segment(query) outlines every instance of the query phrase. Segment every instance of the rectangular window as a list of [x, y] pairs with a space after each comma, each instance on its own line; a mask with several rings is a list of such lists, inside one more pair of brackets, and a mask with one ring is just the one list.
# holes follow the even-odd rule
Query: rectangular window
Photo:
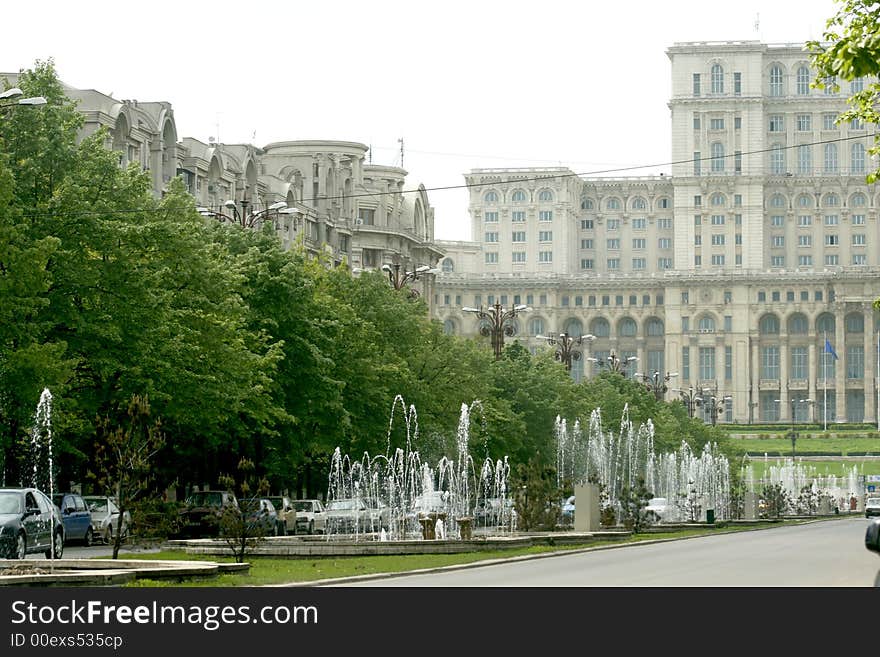
[[761, 348], [761, 379], [778, 380], [780, 372], [779, 346], [766, 346]]
[[809, 292], [806, 290], [802, 290], [800, 293], [800, 300], [803, 302], [808, 302], [809, 300]]
[[769, 115], [769, 132], [783, 132], [784, 130], [783, 115]]
[[614, 270], [619, 270], [620, 266], [620, 258], [608, 258], [607, 261], [607, 268], [609, 271]]
[[762, 290], [763, 291], [758, 291], [757, 296], [757, 301], [760, 302], [765, 302], [766, 300], [766, 292]]
[[550, 210], [542, 210], [538, 212], [539, 216], [539, 221], [544, 222], [549, 222], [553, 220], [553, 212]]
[[839, 246], [839, 236], [836, 234], [825, 234], [825, 246]]
[[581, 220], [581, 229], [584, 230], [592, 230], [594, 227], [594, 220], [590, 219], [583, 219], [585, 220]]
[[690, 376], [689, 347], [685, 346], [682, 349], [682, 376], [683, 380], [688, 381], [690, 380]]
[[511, 211], [511, 223], [524, 223], [526, 220], [526, 215], [525, 211]]
[[588, 298], [588, 305], [592, 307], [596, 307], [596, 296], [594, 295], [589, 295]]
[[848, 346], [846, 349], [846, 378], [851, 379], [860, 380], [864, 378], [864, 345], [858, 345], [856, 346]]
[[866, 245], [866, 234], [852, 234], [852, 244], [855, 246], [862, 246]]
[[494, 295], [488, 295], [487, 298], [487, 304], [490, 306], [494, 305], [495, 301], [495, 299]]
[[701, 236], [700, 234], [696, 234], [694, 238], [694, 243], [696, 246], [700, 246], [701, 244]]
[[638, 296], [636, 295], [630, 295], [629, 298], [629, 305], [632, 306], [636, 306], [638, 302]]
[[693, 96], [700, 96], [701, 94], [700, 73], [693, 73], [692, 83], [693, 87]]
[[851, 221], [852, 225], [865, 225], [865, 215], [861, 214], [855, 214], [851, 216]]
[[734, 169], [735, 173], [742, 173], [742, 155], [741, 151], [735, 151], [734, 156]]
[[711, 215], [711, 225], [725, 225], [725, 215]]
[[813, 262], [813, 259], [811, 255], [798, 255], [798, 266], [812, 266]]
[[732, 315], [726, 315], [723, 320], [724, 332], [732, 332]]
[[801, 346], [791, 347], [790, 356], [790, 378], [796, 380], [806, 380], [808, 377], [808, 360], [807, 347]]
[[498, 212], [484, 212], [484, 223], [498, 223]]
[[780, 301], [780, 291], [776, 290], [772, 292], [772, 301], [776, 302]]
[[526, 264], [526, 252], [522, 251], [512, 251], [512, 262], [515, 264]]
[[689, 294], [687, 291], [683, 291], [682, 293], [681, 291], [681, 304], [686, 306], [689, 302]]
[[552, 235], [552, 231], [539, 231], [539, 242], [552, 242], [553, 238]]
[[725, 234], [711, 234], [711, 244], [714, 246], [720, 246], [725, 244]]
[[781, 268], [785, 266], [785, 255], [772, 255], [770, 259], [770, 263], [771, 267], [777, 268]]
[[444, 296], [444, 305], [450, 305], [451, 300], [451, 296], [447, 294], [445, 295]]
[[823, 114], [823, 130], [830, 131], [836, 130], [835, 122], [836, 118], [835, 114], [825, 113], [827, 114]]
[[620, 226], [620, 219], [609, 219], [607, 222], [607, 230], [611, 231], [614, 230], [614, 231], [619, 230]]
[[485, 264], [498, 264], [498, 252], [485, 252]]
[[578, 294], [575, 298], [575, 306], [579, 306], [577, 307], [583, 306], [583, 297], [579, 295]]
[[735, 245], [742, 245], [742, 234], [740, 233], [735, 233]]
[[833, 226], [839, 225], [839, 215], [825, 215], [824, 220], [824, 225], [829, 226], [835, 225]]
[[735, 225], [739, 226], [742, 225], [742, 214], [735, 214], [734, 217], [735, 221]]
[[710, 118], [710, 130], [724, 130], [724, 118]]
[[526, 242], [526, 231], [513, 231], [512, 234], [512, 242], [517, 243]]
[[539, 251], [539, 263], [552, 263], [552, 251]]
[[725, 346], [725, 364], [724, 379], [728, 381], [732, 380], [732, 359], [733, 361], [732, 352], [732, 346]]
[[646, 227], [646, 218], [634, 218], [632, 221], [632, 228], [635, 230], [644, 230]]
[[602, 298], [602, 306], [609, 306], [610, 304], [610, 296], [608, 295], [603, 295]]
[[658, 229], [672, 229], [672, 218], [661, 218], [657, 220]]
[[534, 298], [533, 294], [527, 294], [526, 297], [526, 305], [531, 307], [534, 303]]
[[498, 232], [487, 232], [486, 234], [485, 232], [485, 237], [484, 241], [487, 242], [498, 242]]
[[592, 259], [581, 259], [581, 269], [588, 270], [592, 270], [594, 267], [594, 260]]
[[540, 294], [539, 297], [539, 302], [541, 306], [546, 306], [547, 304], [547, 295], [545, 294]]
[[567, 295], [563, 295], [561, 299], [561, 303], [562, 307], [568, 307], [569, 305], [569, 296]]
[[812, 247], [812, 234], [803, 234], [798, 236], [798, 247]]
[[693, 175], [697, 176], [701, 175], [701, 152], [696, 150], [693, 154]]
[[643, 295], [642, 298], [642, 305], [645, 306], [649, 306], [651, 302], [650, 299], [650, 295]]
[[689, 332], [689, 316], [685, 316], [681, 317], [681, 327], [682, 333], [686, 333], [685, 334]]
[[632, 258], [632, 270], [646, 270], [646, 258]]
[[462, 305], [462, 296], [460, 295], [456, 295], [455, 298], [455, 305], [459, 307]]
[[475, 295], [474, 298], [474, 306], [478, 308], [482, 305], [482, 302], [481, 295]]
[[798, 173], [807, 175], [812, 173], [812, 145], [799, 145], [797, 151], [797, 161]]
[[634, 238], [632, 241], [632, 248], [635, 250], [642, 250], [646, 248], [646, 238]]
[[591, 238], [587, 239], [582, 239], [581, 242], [581, 249], [587, 250], [595, 248], [594, 247], [594, 240]]
[[694, 195], [694, 207], [701, 207], [701, 195]]
[[694, 215], [694, 225], [697, 226], [701, 225], [702, 219], [702, 215], [698, 214]]
[[694, 113], [693, 118], [693, 129], [696, 130], [700, 130], [701, 128], [701, 122], [699, 114]]
[[796, 130], [800, 132], [808, 132], [812, 131], [811, 120], [811, 114], [797, 114], [796, 119]]
[[736, 130], [740, 130], [742, 126], [742, 121], [741, 117], [737, 116], [734, 119], [734, 129]]
[[671, 238], [664, 238], [658, 238], [658, 249], [671, 249]]
[[606, 248], [609, 250], [620, 250], [620, 238], [610, 238], [606, 240]]
[[658, 269], [664, 270], [672, 268], [672, 258], [658, 258]]
[[715, 380], [715, 347], [699, 347], [698, 357], [699, 361], [698, 368], [699, 376], [697, 377], [701, 380]]
[[725, 263], [725, 256], [722, 254], [711, 254], [711, 264], [714, 266], [723, 266]]
[[782, 227], [784, 224], [784, 216], [780, 215], [771, 215], [771, 226], [778, 227]]
[[798, 227], [807, 227], [812, 225], [812, 215], [798, 215]]
[[737, 207], [741, 207], [742, 205], [742, 195], [740, 194], [734, 194], [734, 206]]
[[852, 265], [868, 265], [867, 258], [867, 254], [852, 254]]
[[741, 72], [733, 72], [734, 79], [733, 77], [734, 83], [734, 95], [739, 96], [742, 92], [742, 76]]

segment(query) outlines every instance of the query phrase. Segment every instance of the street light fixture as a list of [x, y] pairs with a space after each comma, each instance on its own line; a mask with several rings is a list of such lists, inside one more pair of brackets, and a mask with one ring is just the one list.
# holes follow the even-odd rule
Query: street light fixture
[[671, 378], [678, 376], [678, 372], [668, 372], [664, 375], [656, 370], [651, 374], [634, 372], [634, 378], [639, 379], [643, 382], [648, 390], [653, 393], [657, 401], [661, 401], [668, 389], [667, 384]]
[[[401, 290], [410, 283], [419, 280], [422, 275], [439, 273], [439, 270], [426, 265], [419, 266], [415, 270], [411, 271], [401, 270], [400, 262], [391, 264], [383, 264], [382, 269], [387, 275], [391, 286], [396, 290]], [[414, 298], [419, 296], [420, 292], [413, 288], [409, 288], [410, 294]]]
[[625, 376], [627, 368], [638, 360], [638, 357], [634, 356], [623, 358], [618, 357], [612, 350], [608, 356], [600, 359], [593, 357], [586, 359], [592, 362], [598, 364], [600, 368], [606, 369], [612, 372]]
[[[801, 403], [812, 404], [814, 400], [808, 398], [806, 399], [799, 399], [791, 398], [790, 402], [791, 408], [791, 428], [788, 437], [790, 438], [792, 445], [792, 458], [794, 458], [796, 453], [796, 444], [799, 434], [795, 429], [796, 417], [795, 411], [796, 405]], [[782, 399], [775, 399], [774, 402], [782, 404]]]
[[579, 361], [582, 353], [573, 347], [582, 345], [584, 341], [588, 342], [594, 340], [596, 336], [589, 334], [575, 337], [567, 333], [561, 333], [557, 336], [549, 336], [537, 335], [536, 338], [540, 340], [546, 340], [550, 346], [558, 346], [555, 355], [555, 359], [563, 363], [568, 371], [571, 371], [573, 361]]
[[686, 407], [689, 417], [693, 418], [695, 414], [696, 408], [700, 407], [703, 403], [702, 391], [696, 390], [691, 386], [688, 390], [680, 389], [675, 389], [675, 391], [679, 393], [682, 402]]
[[481, 325], [480, 332], [483, 336], [490, 337], [495, 360], [501, 360], [505, 335], [511, 338], [515, 333], [515, 327], [509, 322], [520, 313], [533, 310], [525, 305], [517, 305], [505, 311], [500, 303], [495, 303], [491, 308], [484, 310], [482, 306], [478, 308], [466, 307], [462, 308], [462, 312], [473, 313], [480, 319], [487, 320], [487, 324]]
[[0, 102], [0, 110], [4, 110], [10, 108], [20, 105], [27, 106], [39, 106], [47, 104], [47, 100], [44, 96], [39, 96], [23, 98], [18, 98], [24, 94], [20, 88], [10, 88], [0, 94], [0, 101], [9, 101], [7, 102]]
[[288, 207], [286, 202], [282, 201], [275, 202], [266, 208], [248, 215], [247, 210], [249, 203], [246, 199], [241, 199], [242, 208], [239, 212], [236, 202], [230, 199], [224, 202], [224, 207], [232, 211], [232, 215], [217, 211], [204, 207], [196, 207], [197, 211], [204, 216], [211, 216], [223, 222], [233, 223], [245, 228], [254, 228], [259, 226], [263, 218], [267, 216], [269, 212], [274, 212], [288, 214], [294, 214], [300, 212], [297, 209]]

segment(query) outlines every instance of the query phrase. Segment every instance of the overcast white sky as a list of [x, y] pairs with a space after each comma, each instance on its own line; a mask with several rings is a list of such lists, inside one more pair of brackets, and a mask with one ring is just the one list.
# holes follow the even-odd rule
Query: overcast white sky
[[436, 213], [437, 239], [471, 239], [463, 174], [473, 168], [564, 165], [585, 174], [616, 168], [646, 166], [621, 175], [647, 175], [668, 172], [670, 67], [665, 50], [677, 41], [758, 40], [769, 43], [793, 43], [821, 37], [827, 19], [838, 10], [836, 0], [741, 0], [734, 2], [632, 0], [615, 2], [592, 0], [481, 0], [436, 2], [339, 0], [152, 1], [144, 2], [46, 0], [5, 4], [0, 42], [0, 72], [30, 68], [37, 59], [53, 58], [61, 79], [75, 87], [96, 89], [120, 99], [172, 102], [180, 137], [216, 138], [225, 143], [318, 139], [356, 141], [372, 147], [372, 163], [401, 166], [399, 139], [403, 139], [407, 189], [460, 187], [428, 192]]

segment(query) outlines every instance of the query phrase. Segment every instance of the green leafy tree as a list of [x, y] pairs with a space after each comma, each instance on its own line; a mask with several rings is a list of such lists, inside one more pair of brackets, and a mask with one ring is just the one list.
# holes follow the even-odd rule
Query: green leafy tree
[[524, 531], [554, 530], [559, 520], [561, 491], [556, 484], [556, 474], [554, 469], [546, 465], [539, 454], [535, 454], [528, 462], [517, 465], [514, 480], [514, 498], [517, 517], [517, 528]]
[[642, 532], [649, 523], [646, 515], [645, 508], [653, 495], [647, 488], [643, 477], [638, 477], [633, 487], [624, 487], [619, 498], [621, 519], [624, 526], [635, 534]]
[[247, 555], [259, 546], [267, 535], [264, 523], [260, 522], [259, 514], [258, 497], [267, 495], [269, 490], [268, 479], [257, 477], [255, 465], [250, 459], [242, 458], [237, 465], [237, 476], [223, 475], [219, 478], [220, 486], [237, 493], [238, 504], [223, 507], [220, 523], [220, 534], [237, 562], [242, 563]]
[[775, 483], [773, 484], [768, 484], [763, 487], [761, 495], [766, 505], [766, 513], [768, 517], [779, 518], [788, 510], [791, 504], [787, 490], [783, 487], [781, 483]]

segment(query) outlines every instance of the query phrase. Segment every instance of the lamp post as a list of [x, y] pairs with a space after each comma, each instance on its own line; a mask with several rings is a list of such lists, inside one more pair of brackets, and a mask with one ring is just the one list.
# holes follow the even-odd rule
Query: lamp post
[[505, 335], [509, 337], [515, 335], [515, 330], [510, 321], [520, 313], [533, 310], [525, 305], [518, 305], [505, 311], [500, 303], [495, 303], [491, 308], [484, 310], [481, 305], [480, 308], [464, 307], [461, 311], [475, 314], [478, 318], [487, 320], [487, 324], [481, 326], [480, 332], [483, 336], [490, 337], [495, 360], [501, 360]]
[[[410, 283], [419, 280], [422, 275], [439, 273], [439, 270], [426, 265], [419, 266], [415, 270], [411, 271], [402, 270], [400, 263], [384, 264], [381, 269], [387, 274], [391, 286], [396, 290], [401, 290]], [[409, 288], [410, 294], [414, 298], [419, 296], [420, 292], [413, 288]]]
[[657, 401], [661, 401], [668, 389], [667, 384], [672, 377], [678, 376], [677, 372], [667, 372], [664, 377], [659, 371], [655, 370], [652, 374], [642, 373], [635, 373], [634, 378], [639, 379], [643, 382], [648, 390], [653, 393]]
[[[791, 427], [788, 436], [790, 438], [792, 445], [792, 456], [794, 459], [796, 452], [796, 444], [799, 434], [796, 430], [796, 404], [813, 404], [813, 399], [796, 399], [792, 397], [790, 400], [791, 412]], [[778, 398], [775, 402], [781, 403], [783, 401]]]
[[716, 395], [711, 396], [709, 399], [711, 423], [714, 427], [717, 423], [718, 416], [724, 412], [726, 408], [726, 403], [732, 399], [732, 396], [717, 397], [717, 392]]
[[546, 340], [549, 345], [557, 347], [555, 354], [555, 359], [563, 363], [568, 371], [571, 371], [573, 361], [578, 361], [581, 357], [581, 352], [574, 348], [582, 345], [584, 341], [591, 341], [596, 338], [591, 334], [576, 337], [570, 335], [567, 333], [561, 333], [557, 336], [549, 336], [537, 335], [536, 338], [540, 340]]
[[46, 98], [42, 96], [20, 98], [23, 94], [22, 90], [14, 87], [0, 93], [0, 110], [4, 110], [13, 108], [17, 106], [39, 106], [47, 104]]
[[635, 356], [630, 356], [622, 359], [615, 354], [613, 349], [608, 356], [601, 359], [593, 358], [588, 358], [588, 360], [599, 365], [599, 367], [618, 374], [625, 376], [627, 368], [639, 358]]
[[247, 215], [247, 207], [250, 203], [245, 199], [241, 199], [242, 208], [239, 212], [236, 202], [230, 199], [224, 203], [224, 207], [232, 211], [232, 215], [204, 207], [196, 207], [197, 211], [203, 216], [208, 216], [213, 217], [223, 222], [236, 224], [244, 228], [254, 228], [259, 226], [264, 218], [271, 212], [275, 212], [287, 214], [295, 214], [300, 212], [294, 208], [288, 208], [287, 203], [283, 201], [279, 201], [262, 210]]
[[701, 391], [695, 390], [692, 386], [688, 390], [680, 389], [676, 389], [680, 396], [682, 402], [686, 408], [690, 418], [694, 417], [696, 408], [702, 405], [703, 400]]

